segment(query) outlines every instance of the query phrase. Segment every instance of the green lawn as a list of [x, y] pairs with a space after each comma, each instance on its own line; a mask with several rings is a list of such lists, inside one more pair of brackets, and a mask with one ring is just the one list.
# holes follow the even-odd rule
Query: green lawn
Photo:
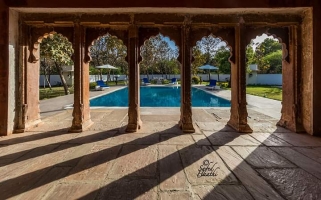
[[282, 99], [282, 88], [281, 88], [274, 86], [247, 86], [246, 91], [247, 94], [249, 94], [263, 97], [277, 100], [281, 101]]
[[[40, 100], [54, 98], [59, 96], [63, 96], [65, 95], [64, 90], [64, 88], [62, 87], [52, 87], [52, 89], [51, 91], [49, 87], [45, 88], [39, 88], [39, 98]], [[69, 88], [70, 93], [73, 94], [74, 91], [73, 88]]]

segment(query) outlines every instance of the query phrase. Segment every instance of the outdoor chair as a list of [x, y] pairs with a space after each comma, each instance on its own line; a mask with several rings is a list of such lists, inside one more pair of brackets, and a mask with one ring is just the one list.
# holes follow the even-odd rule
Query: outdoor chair
[[172, 78], [171, 80], [171, 84], [178, 84], [177, 78]]
[[103, 80], [100, 80], [96, 81], [98, 87], [96, 87], [96, 90], [103, 90], [109, 88], [109, 86], [105, 84]]
[[216, 89], [220, 89], [219, 86], [216, 85], [217, 80], [210, 80], [210, 81], [209, 85], [206, 85], [206, 89], [212, 89], [210, 90]]
[[142, 81], [143, 85], [147, 85], [151, 84], [148, 79], [149, 78], [143, 78], [143, 83]]

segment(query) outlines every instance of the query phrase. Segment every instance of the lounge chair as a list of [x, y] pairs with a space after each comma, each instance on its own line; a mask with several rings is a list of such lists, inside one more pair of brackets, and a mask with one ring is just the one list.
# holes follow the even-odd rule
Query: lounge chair
[[210, 80], [210, 81], [209, 85], [206, 85], [206, 89], [211, 89], [211, 90], [215, 89], [219, 89], [219, 86], [216, 85], [217, 80]]
[[142, 84], [144, 85], [148, 85], [151, 84], [148, 79], [149, 78], [143, 78]]
[[178, 84], [177, 78], [172, 78], [171, 80], [171, 84]]
[[96, 90], [103, 90], [109, 88], [109, 86], [105, 84], [103, 80], [100, 80], [96, 81], [98, 87], [96, 87]]

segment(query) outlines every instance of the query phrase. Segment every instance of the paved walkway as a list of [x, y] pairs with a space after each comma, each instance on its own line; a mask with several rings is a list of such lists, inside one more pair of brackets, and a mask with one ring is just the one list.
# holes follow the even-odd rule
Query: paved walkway
[[127, 124], [127, 109], [95, 109], [90, 112], [94, 125], [87, 131], [80, 133], [68, 133], [72, 118], [71, 114], [72, 110], [64, 110], [56, 114], [43, 119], [43, 124], [25, 133], [0, 138], [0, 199], [130, 199], [144, 199], [149, 200], [172, 199], [176, 200], [197, 199], [231, 199], [235, 200], [246, 199], [268, 199], [272, 200], [283, 199], [321, 199], [321, 138], [312, 137], [308, 135], [292, 133], [280, 127], [275, 126], [276, 119], [249, 108], [249, 123], [254, 130], [253, 134], [240, 134], [225, 126], [230, 114], [229, 109], [193, 109], [193, 122], [197, 132], [193, 134], [183, 134], [177, 124], [180, 113], [179, 108], [164, 109], [160, 108], [142, 108], [141, 115], [144, 127], [136, 133], [125, 133], [125, 128]]

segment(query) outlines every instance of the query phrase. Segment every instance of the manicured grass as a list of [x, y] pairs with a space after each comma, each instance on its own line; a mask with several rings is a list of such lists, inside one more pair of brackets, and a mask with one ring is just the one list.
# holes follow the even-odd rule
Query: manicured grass
[[[65, 95], [64, 88], [62, 87], [52, 87], [52, 89], [51, 91], [49, 87], [47, 88], [39, 88], [39, 98], [40, 100], [54, 98], [59, 96], [63, 96]], [[73, 88], [69, 88], [70, 94], [73, 94], [74, 91]]]
[[273, 99], [277, 100], [282, 101], [282, 88], [281, 88], [274, 86], [247, 86], [246, 91], [247, 94], [249, 94], [264, 97], [266, 98]]

